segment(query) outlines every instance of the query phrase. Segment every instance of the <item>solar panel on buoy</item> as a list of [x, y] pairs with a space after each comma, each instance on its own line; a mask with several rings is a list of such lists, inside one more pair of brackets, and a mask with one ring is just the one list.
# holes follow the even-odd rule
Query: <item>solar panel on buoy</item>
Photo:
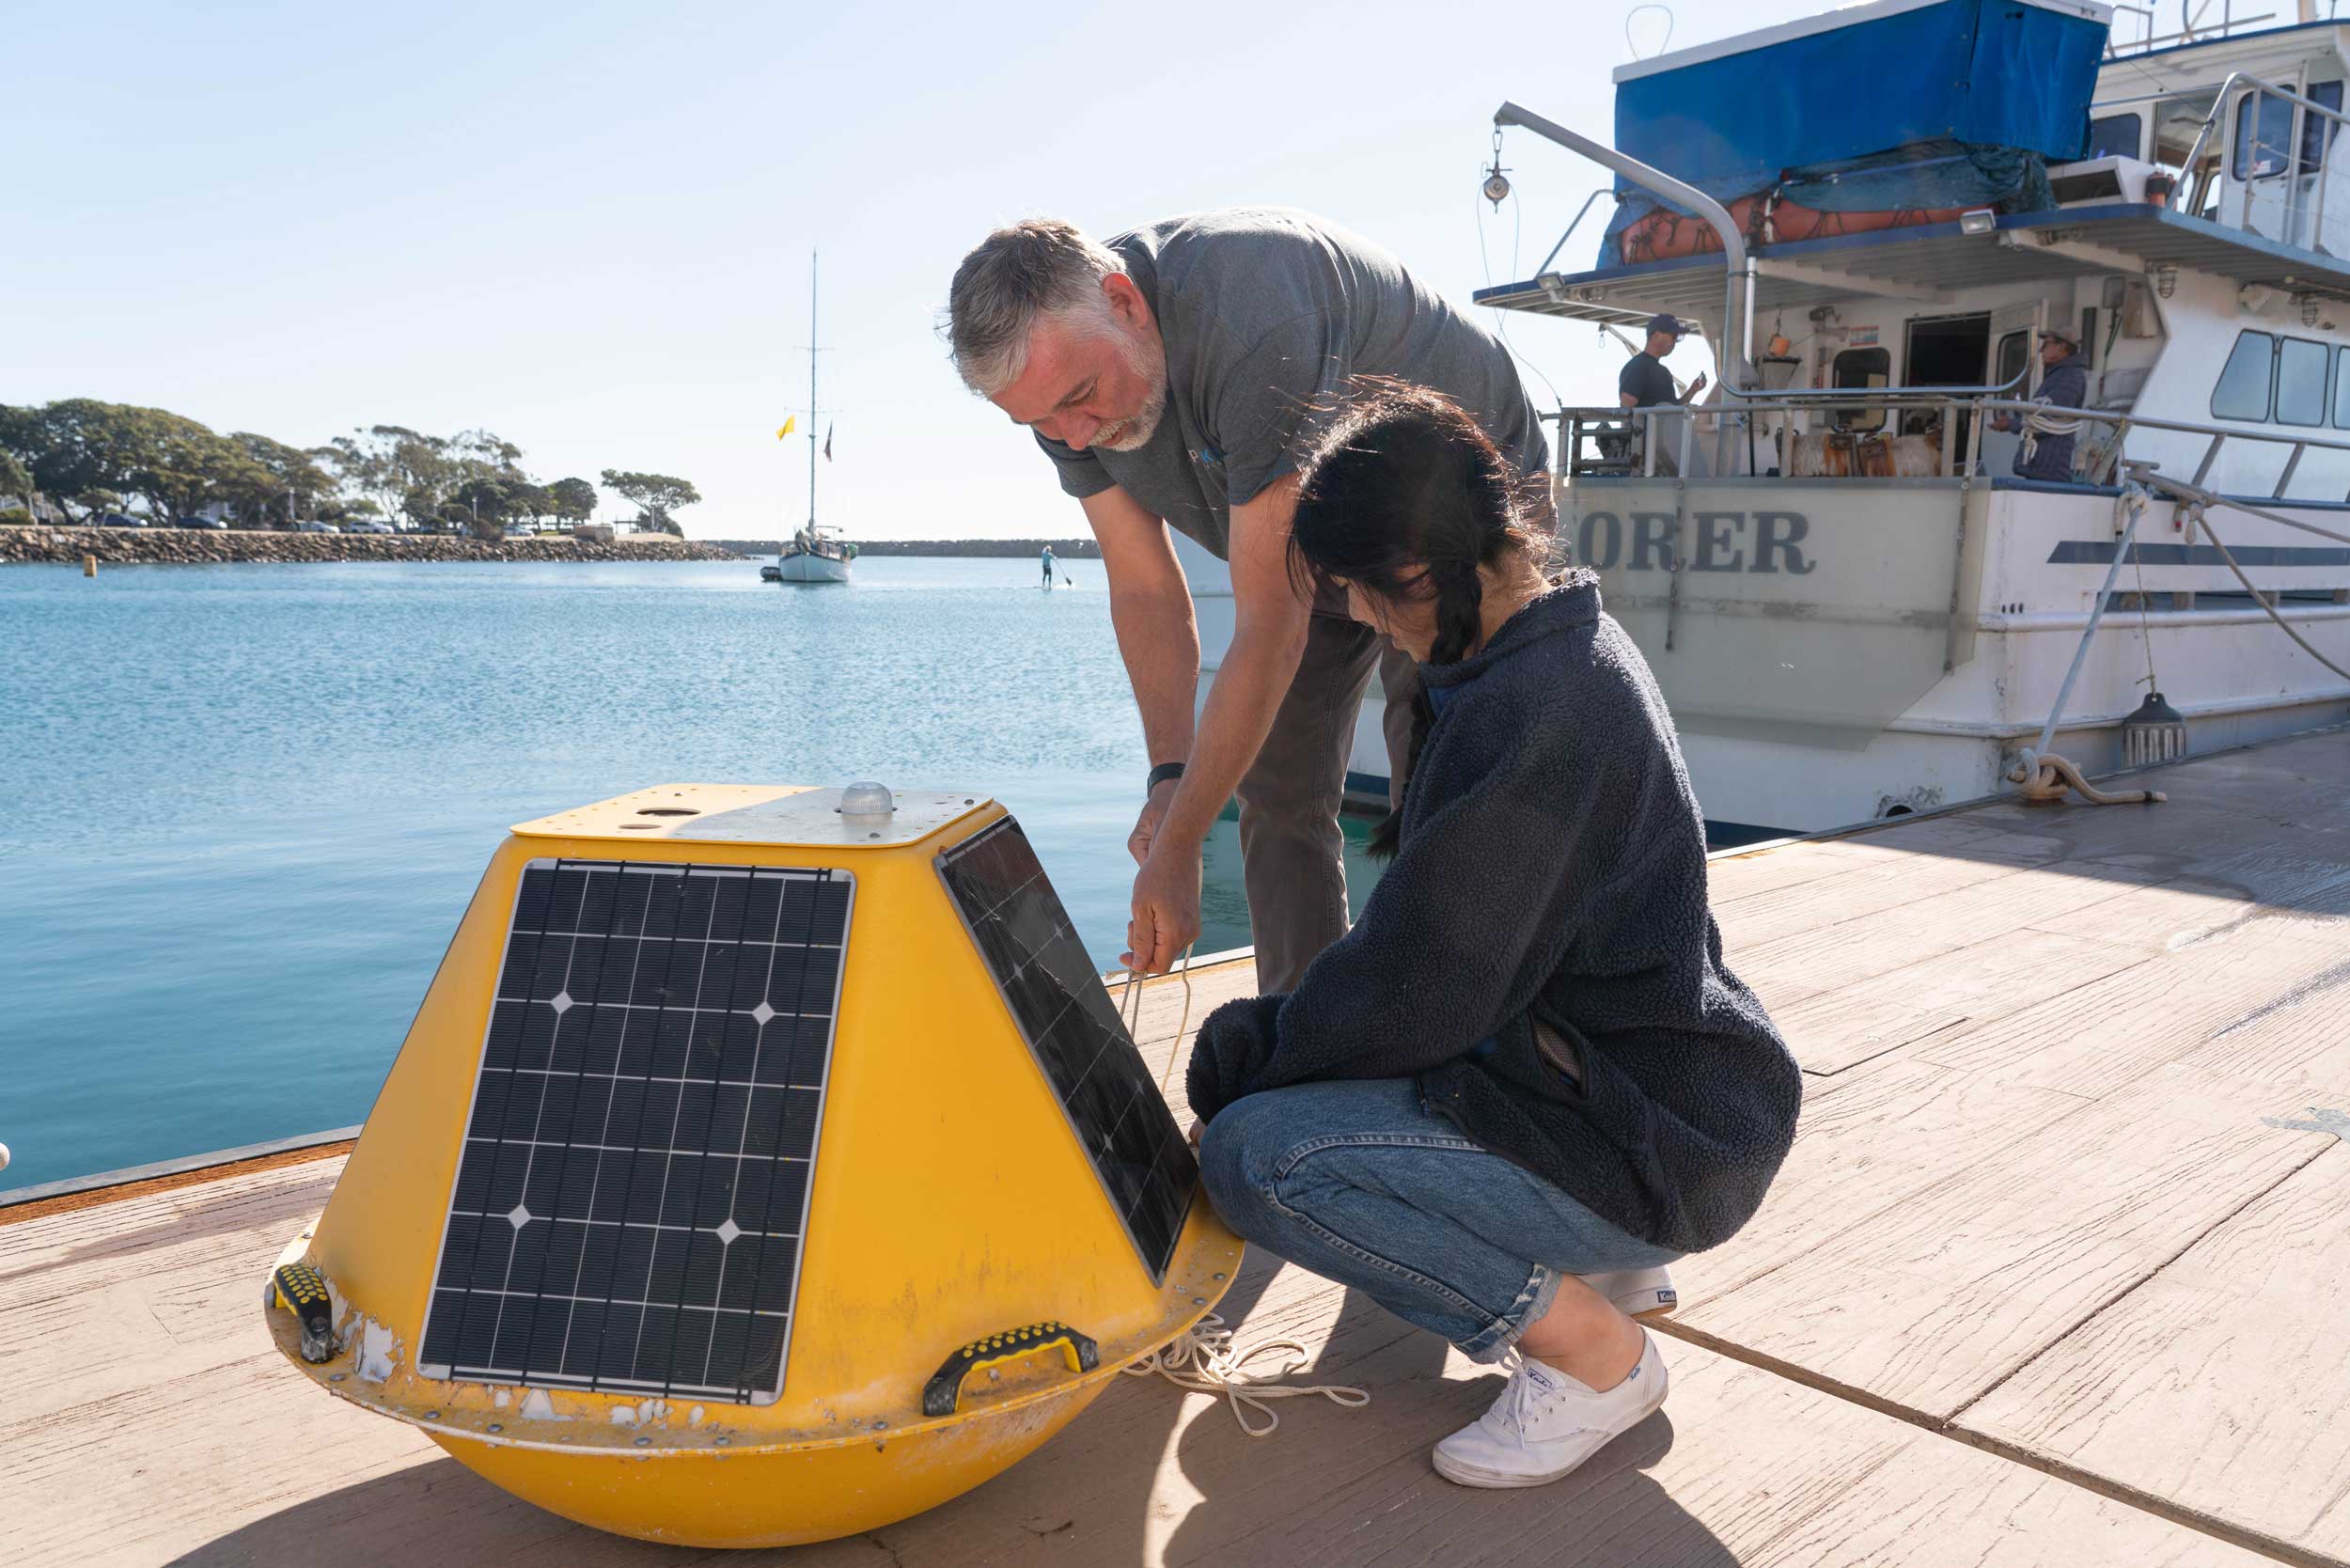
[[853, 883], [845, 870], [536, 859], [523, 870], [422, 1337], [420, 1366], [430, 1375], [543, 1387], [682, 1394], [765, 1403], [780, 1391], [837, 1008]]
[[1033, 1055], [1048, 1077], [1105, 1192], [1154, 1283], [1162, 1279], [1197, 1184], [1197, 1164], [1017, 820], [1007, 817], [938, 858], [940, 872]]

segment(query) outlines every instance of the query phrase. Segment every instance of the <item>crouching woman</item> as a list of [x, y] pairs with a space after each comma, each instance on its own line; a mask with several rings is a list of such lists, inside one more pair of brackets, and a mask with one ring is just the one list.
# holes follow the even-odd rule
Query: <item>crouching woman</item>
[[1306, 466], [1291, 544], [1293, 574], [1343, 584], [1352, 612], [1420, 658], [1423, 691], [1405, 796], [1372, 842], [1394, 856], [1355, 927], [1314, 960], [1295, 992], [1228, 1004], [1203, 1025], [1187, 1074], [1207, 1186], [1221, 1215], [1250, 1243], [1356, 1289], [1483, 1363], [1512, 1357], [1511, 1379], [1487, 1415], [1435, 1445], [1434, 1467], [1464, 1485], [1523, 1486], [1556, 1481], [1662, 1404], [1668, 1379], [1656, 1344], [1632, 1314], [1671, 1309], [1670, 1262], [1725, 1240], [1753, 1214], [1792, 1142], [1801, 1093], [1797, 1068], [1760, 1003], [1726, 968], [1707, 900], [1703, 825], [1653, 674], [1583, 572], [1549, 572], [1548, 543], [1521, 522], [1519, 479], [1471, 417], [1435, 392], [1389, 385], [1369, 394], [1339, 421]]

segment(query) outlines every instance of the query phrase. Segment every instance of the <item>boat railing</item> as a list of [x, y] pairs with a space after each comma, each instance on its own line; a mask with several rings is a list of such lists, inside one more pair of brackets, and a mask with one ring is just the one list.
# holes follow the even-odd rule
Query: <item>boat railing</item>
[[[2248, 89], [2238, 113], [2253, 112], [2252, 131], [2243, 149], [2244, 172], [2232, 177], [2238, 187], [2238, 210], [2233, 227], [2254, 233], [2252, 207], [2255, 187], [2276, 179], [2283, 179], [2283, 233], [2266, 237], [2301, 246], [2303, 219], [2300, 181], [2308, 177], [2314, 186], [2314, 202], [2308, 217], [2308, 248], [2319, 248], [2323, 243], [2326, 198], [2331, 181], [2326, 177], [2340, 136], [2338, 128], [2350, 123], [2350, 115], [2241, 70], [2225, 78], [2180, 168], [2183, 179], [2196, 181], [2183, 211], [2201, 214], [2213, 196], [2213, 186], [2232, 161], [2216, 157], [2208, 170], [2201, 172], [2202, 157], [2240, 90]], [[2273, 97], [2293, 106], [2283, 147], [2274, 147], [2260, 138], [2261, 117], [2252, 104]], [[2315, 159], [2308, 160], [2307, 119], [2313, 114], [2335, 126], [2317, 141]], [[2259, 174], [2264, 155], [2273, 153], [2280, 160], [2275, 174]]]
[[[2105, 56], [2110, 61], [2160, 49], [2222, 39], [2237, 32], [2254, 31], [2280, 19], [2273, 8], [2237, 18], [2233, 13], [2233, 0], [2221, 0], [2221, 16], [2217, 22], [2201, 23], [2200, 12], [2209, 8], [2207, 3], [2190, 9], [2183, 3], [2180, 31], [2156, 33], [2158, 23], [2154, 6], [2118, 3], [2110, 7], [2116, 14], [2113, 35], [2122, 32], [2122, 16], [2131, 17], [2135, 33], [2127, 38], [2109, 35]], [[2329, 21], [2338, 9], [2340, 0], [2329, 0], [2326, 8]]]
[[[2141, 433], [2203, 438], [2188, 484], [2203, 486], [2229, 444], [2281, 447], [2285, 458], [2267, 499], [2283, 502], [2305, 459], [2312, 451], [2350, 455], [2350, 441], [2142, 416], [2127, 411], [2062, 407], [2019, 396], [2021, 379], [1997, 387], [1808, 388], [1724, 395], [1738, 406], [1562, 407], [1547, 416], [1560, 428], [1556, 465], [1560, 477], [1689, 477], [1700, 425], [1729, 431], [1729, 439], [1716, 446], [1748, 452], [1748, 477], [1762, 482], [1798, 476], [1761, 473], [1756, 446], [1766, 439], [1777, 456], [1778, 437], [1765, 427], [1792, 433], [1807, 416], [1850, 416], [1883, 412], [1880, 428], [1900, 412], [1933, 412], [1935, 474], [1909, 477], [1965, 478], [1978, 473], [1983, 433], [1995, 416], [2010, 416], [2029, 439], [2100, 432], [2076, 478], [2083, 484], [2109, 485], [2125, 463], [2152, 469], [2159, 463], [2128, 453], [2130, 437]], [[1842, 433], [1869, 439], [1880, 431], [1848, 427]]]
[[[1731, 437], [1716, 449], [1736, 450], [1735, 431], [1753, 430], [1756, 419], [1773, 414], [1862, 417], [1873, 411], [1943, 408], [1941, 473], [1950, 475], [1957, 459], [1948, 448], [1950, 432], [1958, 429], [1957, 409], [1972, 400], [2022, 391], [2029, 371], [2027, 366], [2006, 383], [1978, 386], [1928, 386], [1743, 390], [1726, 385], [1721, 388], [1724, 404], [1699, 406], [1674, 404], [1631, 409], [1595, 405], [1560, 408], [1549, 417], [1560, 425], [1560, 471], [1573, 474], [1657, 474], [1660, 460], [1675, 464], [1667, 473], [1689, 474], [1692, 434], [1701, 424]], [[1674, 438], [1663, 442], [1657, 438], [1658, 424], [1676, 421]], [[1601, 454], [1595, 461], [1582, 456], [1586, 441]]]

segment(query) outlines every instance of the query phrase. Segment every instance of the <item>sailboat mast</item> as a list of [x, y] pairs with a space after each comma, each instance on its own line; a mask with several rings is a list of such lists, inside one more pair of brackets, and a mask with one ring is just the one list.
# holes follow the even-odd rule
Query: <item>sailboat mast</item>
[[817, 313], [817, 252], [811, 248], [811, 293], [809, 425], [809, 532], [813, 539], [816, 527], [817, 434], [815, 424], [817, 414], [817, 361], [816, 334]]

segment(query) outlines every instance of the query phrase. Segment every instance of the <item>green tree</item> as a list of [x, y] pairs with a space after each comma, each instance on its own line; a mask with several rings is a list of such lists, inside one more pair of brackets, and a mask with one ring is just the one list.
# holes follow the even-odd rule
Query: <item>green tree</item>
[[320, 465], [320, 459], [333, 448], [306, 451], [252, 432], [234, 432], [228, 437], [258, 473], [239, 471], [245, 487], [239, 494], [225, 497], [236, 504], [241, 521], [258, 524], [276, 519], [290, 525], [303, 510], [335, 494], [338, 481]]
[[502, 538], [509, 514], [515, 510], [516, 483], [493, 475], [477, 475], [463, 481], [450, 497], [446, 516], [462, 521], [479, 540], [494, 541]]
[[[29, 469], [16, 454], [0, 446], [0, 496], [18, 503], [25, 521], [30, 521], [32, 516], [34, 485]], [[5, 429], [0, 427], [0, 439], [5, 439]]]
[[382, 515], [421, 522], [440, 519], [443, 506], [462, 477], [445, 439], [396, 425], [376, 425], [330, 441], [331, 461], [345, 489], [375, 501]]
[[682, 531], [673, 515], [677, 510], [701, 502], [700, 494], [689, 481], [670, 476], [607, 469], [602, 471], [602, 484], [640, 509], [640, 524], [682, 538]]
[[591, 519], [597, 503], [597, 494], [594, 486], [583, 478], [568, 477], [545, 486], [549, 513], [559, 521], [575, 526]]

